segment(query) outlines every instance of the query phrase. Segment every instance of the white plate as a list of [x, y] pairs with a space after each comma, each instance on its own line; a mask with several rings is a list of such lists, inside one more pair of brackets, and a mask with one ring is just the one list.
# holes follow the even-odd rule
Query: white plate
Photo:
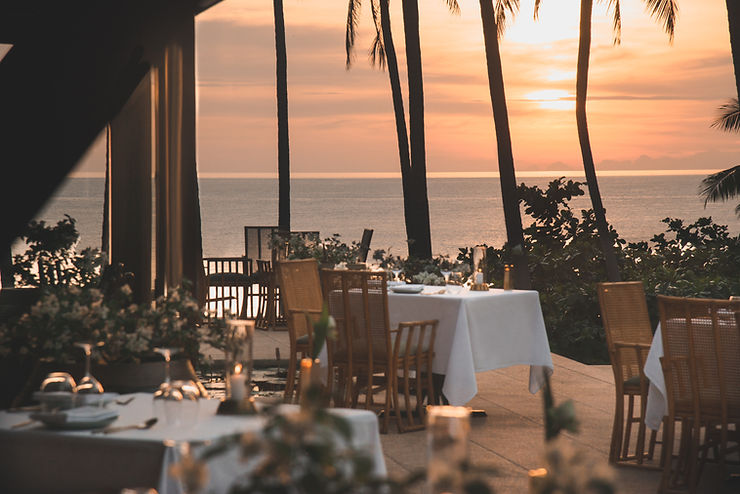
[[30, 418], [40, 421], [48, 427], [54, 429], [76, 430], [93, 429], [105, 427], [109, 425], [117, 419], [119, 415], [118, 410], [112, 410], [96, 407], [87, 406], [54, 413], [35, 413], [30, 415]]
[[58, 409], [62, 410], [71, 408], [75, 406], [96, 405], [101, 404], [105, 405], [115, 400], [120, 396], [118, 393], [110, 392], [99, 394], [80, 394], [65, 392], [44, 392], [38, 391], [33, 394], [33, 398], [49, 409]]
[[390, 287], [393, 292], [398, 293], [414, 294], [421, 293], [424, 289], [424, 285], [420, 284], [406, 284], [402, 285], [394, 286]]

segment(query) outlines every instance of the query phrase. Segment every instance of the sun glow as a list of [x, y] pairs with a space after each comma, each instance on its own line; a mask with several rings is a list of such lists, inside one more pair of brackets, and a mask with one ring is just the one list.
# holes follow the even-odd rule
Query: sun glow
[[537, 102], [540, 108], [552, 110], [571, 110], [575, 108], [575, 101], [571, 95], [565, 90], [553, 89], [548, 89], [528, 93], [524, 95], [524, 99], [533, 102]]

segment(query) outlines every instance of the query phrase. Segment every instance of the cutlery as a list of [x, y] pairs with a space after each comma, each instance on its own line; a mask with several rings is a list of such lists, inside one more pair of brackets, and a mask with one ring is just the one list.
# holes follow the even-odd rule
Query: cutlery
[[24, 406], [11, 408], [6, 411], [9, 413], [15, 413], [28, 412], [41, 411], [42, 407], [41, 405], [33, 405], [29, 406]]
[[38, 422], [37, 421], [33, 419], [29, 419], [29, 420], [24, 421], [13, 425], [11, 428], [14, 429], [24, 427], [28, 425], [30, 425], [36, 422]]
[[123, 426], [112, 427], [108, 427], [101, 429], [94, 430], [93, 433], [100, 433], [107, 434], [129, 430], [146, 430], [152, 428], [157, 422], [158, 420], [155, 416], [141, 423]]
[[430, 295], [443, 294], [445, 293], [445, 289], [441, 289], [441, 290], [430, 292], [421, 292], [422, 295]]
[[122, 406], [124, 406], [132, 402], [135, 398], [135, 396], [133, 396], [126, 399], [119, 400], [115, 400], [115, 404]]

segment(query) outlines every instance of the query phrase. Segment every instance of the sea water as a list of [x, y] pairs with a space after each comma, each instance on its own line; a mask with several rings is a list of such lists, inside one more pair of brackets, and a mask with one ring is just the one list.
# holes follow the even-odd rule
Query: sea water
[[[292, 211], [291, 224], [293, 230], [318, 230], [323, 238], [338, 232], [344, 241], [360, 240], [364, 228], [374, 229], [371, 249], [384, 249], [395, 255], [406, 255], [401, 178], [292, 179], [291, 188]], [[662, 219], [670, 216], [691, 222], [702, 216], [711, 216], [715, 222], [728, 225], [733, 236], [740, 232], [740, 222], [734, 213], [735, 202], [704, 205], [697, 192], [702, 175], [674, 175], [670, 176], [606, 176], [599, 179], [607, 219], [626, 241], [649, 240], [654, 234], [666, 231]], [[433, 253], [456, 256], [459, 247], [481, 244], [501, 246], [506, 237], [499, 180], [495, 178], [429, 178], [428, 183]], [[201, 178], [199, 182], [204, 256], [237, 256], [245, 254], [243, 226], [276, 225], [278, 213], [277, 180], [241, 178], [235, 179]], [[70, 178], [63, 184], [36, 218], [55, 223], [68, 214], [77, 220], [81, 247], [100, 247], [102, 221], [104, 180], [100, 178]], [[553, 177], [520, 178], [519, 183], [544, 187]], [[587, 193], [572, 200], [572, 207], [578, 209], [591, 208]], [[24, 246], [16, 244], [14, 252], [22, 251]], [[532, 220], [523, 214], [524, 226]]]

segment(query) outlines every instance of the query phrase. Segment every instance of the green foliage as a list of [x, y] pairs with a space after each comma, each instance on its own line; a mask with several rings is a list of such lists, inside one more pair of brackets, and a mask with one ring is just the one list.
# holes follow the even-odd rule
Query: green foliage
[[354, 241], [349, 245], [342, 241], [340, 234], [336, 233], [331, 236], [326, 238], [321, 242], [315, 242], [296, 235], [292, 236], [288, 243], [288, 259], [298, 259], [315, 258], [319, 263], [324, 264], [336, 265], [343, 263], [352, 263], [357, 261], [360, 245], [358, 242]]
[[[550, 345], [553, 352], [587, 363], [607, 363], [608, 358], [595, 285], [606, 280], [603, 256], [600, 248], [593, 210], [572, 211], [569, 202], [572, 198], [583, 194], [583, 183], [561, 178], [551, 182], [545, 190], [521, 184], [518, 189], [526, 213], [533, 221], [524, 231], [533, 288], [539, 292]], [[657, 324], [657, 294], [714, 298], [723, 298], [740, 293], [740, 236], [731, 237], [726, 226], [714, 224], [710, 218], [701, 218], [689, 225], [678, 219], [665, 218], [666, 232], [655, 235], [649, 242], [627, 243], [610, 227], [613, 242], [617, 249], [623, 280], [643, 280], [653, 323]], [[486, 265], [488, 278], [498, 287], [502, 286], [504, 267], [512, 259], [507, 244], [499, 248], [487, 247]], [[470, 249], [461, 249], [457, 260], [469, 263]]]
[[699, 218], [695, 223], [685, 224], [682, 219], [666, 218], [661, 221], [667, 225], [666, 232], [655, 235], [649, 242], [630, 243], [622, 249], [623, 259], [623, 278], [643, 281], [653, 324], [657, 324], [658, 316], [656, 299], [658, 294], [691, 297], [723, 299], [740, 293], [740, 235], [734, 237], [729, 234], [727, 226], [715, 224], [710, 218]]
[[44, 221], [31, 221], [20, 237], [24, 240], [28, 247], [25, 253], [14, 256], [13, 273], [16, 282], [21, 286], [73, 285], [83, 286], [98, 283], [105, 257], [97, 249], [87, 248], [78, 254], [74, 251], [79, 239], [75, 220], [66, 214], [55, 226], [47, 226]]
[[152, 348], [158, 346], [182, 348], [187, 356], [194, 362], [198, 361], [201, 336], [201, 311], [187, 284], [169, 290], [166, 296], [160, 296], [153, 303], [137, 304], [133, 302], [130, 282], [134, 279], [120, 264], [103, 267], [104, 257], [95, 249], [85, 249], [79, 255], [74, 251], [79, 239], [73, 218], [67, 216], [52, 228], [42, 222], [31, 222], [23, 236], [29, 247], [25, 253], [15, 257], [14, 270], [17, 280], [26, 285], [41, 286], [41, 295], [38, 302], [26, 313], [0, 326], [0, 356], [13, 354], [32, 359], [54, 360], [59, 362], [79, 360], [80, 352], [73, 344], [80, 341], [103, 342], [103, 346], [97, 350], [97, 357], [104, 362], [137, 362], [154, 356]]

